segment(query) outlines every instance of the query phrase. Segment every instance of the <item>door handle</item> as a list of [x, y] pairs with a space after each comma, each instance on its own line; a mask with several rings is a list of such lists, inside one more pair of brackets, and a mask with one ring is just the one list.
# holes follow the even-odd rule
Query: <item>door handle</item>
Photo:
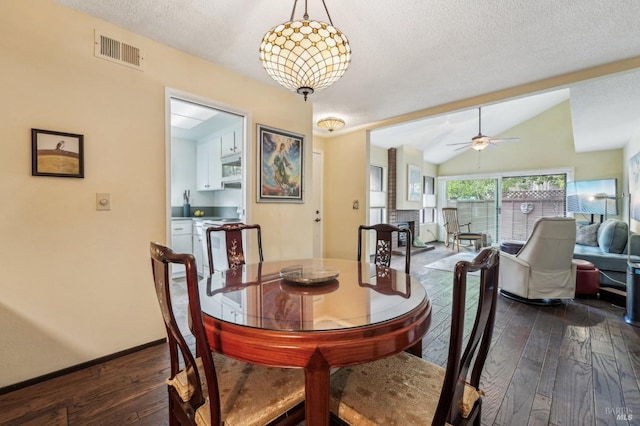
[[320, 218], [316, 218], [315, 221], [315, 222], [319, 222], [322, 220]]

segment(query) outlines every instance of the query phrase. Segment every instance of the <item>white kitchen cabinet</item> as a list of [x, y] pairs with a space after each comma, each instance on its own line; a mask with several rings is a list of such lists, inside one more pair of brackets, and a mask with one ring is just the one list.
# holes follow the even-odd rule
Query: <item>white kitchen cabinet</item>
[[222, 189], [221, 174], [220, 145], [221, 141], [220, 136], [211, 139], [198, 142], [197, 147], [196, 171], [197, 183], [197, 189], [200, 191], [206, 191]]
[[224, 157], [230, 155], [237, 154], [241, 152], [241, 146], [240, 142], [236, 138], [236, 132], [228, 132], [230, 133], [223, 134], [221, 138], [221, 156]]
[[[191, 219], [173, 219], [171, 222], [172, 229], [171, 238], [171, 249], [176, 253], [193, 253], [192, 228], [192, 223]], [[172, 276], [175, 277], [185, 276], [186, 272], [184, 266], [180, 265], [172, 265]]]
[[193, 226], [193, 254], [196, 260], [196, 264], [199, 276], [205, 276], [204, 263], [208, 262], [207, 254], [205, 253], [204, 248], [206, 244], [203, 228], [203, 224], [202, 221], [194, 221]]

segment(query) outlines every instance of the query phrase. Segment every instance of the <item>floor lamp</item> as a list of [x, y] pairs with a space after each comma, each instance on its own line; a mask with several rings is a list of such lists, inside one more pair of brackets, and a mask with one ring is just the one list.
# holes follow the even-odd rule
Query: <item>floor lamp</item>
[[629, 324], [640, 328], [640, 264], [631, 262], [631, 209], [632, 205], [631, 200], [631, 194], [628, 195], [628, 213], [627, 266], [626, 300], [626, 311], [624, 317], [624, 321]]

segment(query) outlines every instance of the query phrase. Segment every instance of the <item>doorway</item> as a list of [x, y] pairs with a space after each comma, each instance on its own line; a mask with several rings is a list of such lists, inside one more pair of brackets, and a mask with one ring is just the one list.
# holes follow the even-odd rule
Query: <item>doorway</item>
[[[206, 252], [199, 229], [210, 220], [222, 218], [234, 218], [245, 221], [246, 191], [245, 149], [246, 143], [246, 114], [219, 106], [215, 102], [192, 95], [168, 89], [166, 93], [166, 114], [167, 130], [166, 134], [167, 214], [168, 241], [172, 248], [180, 241], [180, 251], [193, 254], [196, 258], [198, 271], [202, 273], [208, 267]], [[176, 236], [171, 230], [180, 228], [185, 235]], [[187, 233], [191, 241], [187, 245]], [[177, 222], [181, 222], [180, 226], [174, 226]]]

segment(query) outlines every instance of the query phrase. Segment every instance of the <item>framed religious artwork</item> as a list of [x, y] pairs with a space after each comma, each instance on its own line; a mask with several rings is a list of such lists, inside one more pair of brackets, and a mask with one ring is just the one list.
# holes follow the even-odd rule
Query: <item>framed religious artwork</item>
[[304, 137], [298, 134], [265, 126], [259, 124], [257, 130], [259, 144], [258, 175], [258, 202], [276, 202], [303, 203], [304, 155]]

